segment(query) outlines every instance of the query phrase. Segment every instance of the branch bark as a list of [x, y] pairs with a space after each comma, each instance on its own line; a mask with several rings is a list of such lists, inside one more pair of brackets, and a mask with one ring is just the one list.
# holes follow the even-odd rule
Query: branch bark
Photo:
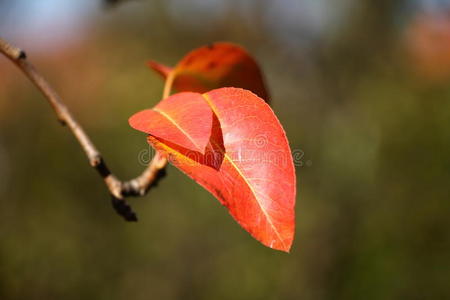
[[137, 221], [136, 215], [132, 210], [130, 206], [126, 203], [125, 198], [131, 196], [142, 196], [146, 194], [151, 187], [155, 186], [158, 182], [165, 174], [166, 158], [157, 153], [142, 174], [132, 180], [126, 181], [119, 180], [110, 170], [107, 166], [102, 156], [79, 123], [78, 123], [62, 100], [46, 80], [42, 77], [28, 60], [24, 51], [12, 45], [0, 37], [0, 52], [13, 62], [29, 79], [42, 93], [52, 107], [59, 121], [62, 125], [67, 126], [74, 136], [85, 153], [91, 166], [95, 169], [103, 179], [111, 195], [113, 208], [128, 221]]

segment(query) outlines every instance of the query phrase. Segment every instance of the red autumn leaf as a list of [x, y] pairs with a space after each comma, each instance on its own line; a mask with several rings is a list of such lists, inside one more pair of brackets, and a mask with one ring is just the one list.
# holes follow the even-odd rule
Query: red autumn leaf
[[[213, 194], [229, 211], [236, 221], [256, 239], [268, 247], [288, 252], [292, 244], [295, 224], [294, 219], [294, 211], [296, 187], [295, 182], [295, 172], [287, 139], [283, 129], [270, 107], [261, 99], [249, 91], [233, 88], [222, 88], [203, 94], [189, 94], [201, 96], [214, 113], [211, 131], [205, 153], [191, 150], [191, 148], [183, 146], [172, 137], [163, 138], [153, 135], [148, 136], [149, 143], [163, 154], [167, 155], [173, 164]], [[148, 133], [154, 129], [134, 124], [136, 119], [132, 117], [130, 122], [133, 127]], [[196, 126], [197, 122], [204, 122], [200, 119], [192, 118], [191, 123], [185, 126]], [[184, 98], [188, 99], [188, 94], [182, 93]], [[177, 94], [162, 101], [167, 101]], [[184, 128], [189, 133], [190, 128]]]
[[[218, 42], [213, 44], [195, 49], [186, 55], [174, 68], [170, 68], [150, 60], [148, 66], [167, 79], [167, 89], [171, 89], [172, 85], [178, 91], [189, 91], [203, 93], [221, 87], [238, 87], [250, 90], [268, 102], [269, 97], [262, 74], [259, 67], [256, 62], [245, 49], [232, 43], [222, 42]], [[169, 91], [166, 91], [167, 96]]]
[[129, 121], [130, 125], [135, 129], [142, 131], [155, 137], [169, 141], [185, 148], [203, 153], [209, 141], [211, 133], [213, 113], [208, 105], [203, 99], [200, 94], [194, 93], [187, 92], [177, 94], [165, 99], [153, 108], [142, 111], [132, 116]]

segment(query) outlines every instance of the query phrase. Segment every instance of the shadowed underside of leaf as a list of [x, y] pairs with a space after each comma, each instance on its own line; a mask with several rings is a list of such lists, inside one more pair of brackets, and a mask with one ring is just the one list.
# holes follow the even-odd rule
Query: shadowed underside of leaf
[[288, 252], [293, 240], [295, 221], [294, 211], [296, 187], [295, 182], [295, 172], [289, 147], [284, 131], [271, 109], [264, 101], [249, 91], [233, 88], [221, 88], [202, 95], [204, 100], [214, 112], [212, 126], [212, 131], [204, 153], [193, 151], [176, 143], [151, 135], [147, 138], [151, 145], [169, 157], [171, 162], [213, 194], [229, 211], [236, 221], [256, 239], [268, 247]]
[[245, 49], [232, 43], [222, 42], [218, 42], [195, 49], [186, 55], [174, 68], [170, 68], [158, 63], [151, 61], [147, 65], [168, 80], [168, 87], [173, 86], [178, 91], [189, 91], [203, 93], [215, 89], [223, 87], [240, 87], [252, 91], [267, 102], [269, 102], [269, 97], [260, 68], [256, 62]]

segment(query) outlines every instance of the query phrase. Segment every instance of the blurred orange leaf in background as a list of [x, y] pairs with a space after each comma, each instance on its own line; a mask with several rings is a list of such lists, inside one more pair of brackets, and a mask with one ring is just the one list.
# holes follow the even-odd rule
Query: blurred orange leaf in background
[[[266, 88], [261, 70], [256, 62], [248, 52], [243, 48], [237, 45], [226, 42], [217, 42], [193, 50], [180, 60], [178, 64], [173, 68], [168, 67], [153, 61], [149, 61], [148, 66], [167, 79], [166, 88], [170, 90], [172, 86], [179, 92], [188, 91], [203, 93], [216, 88], [225, 87], [240, 87], [252, 91], [267, 102], [269, 102], [269, 94]], [[167, 90], [164, 95], [169, 95]]]
[[411, 60], [411, 66], [419, 76], [432, 81], [440, 81], [450, 78], [450, 12], [446, 14], [428, 13], [421, 13], [417, 14], [408, 26], [406, 32], [406, 45], [409, 56]]

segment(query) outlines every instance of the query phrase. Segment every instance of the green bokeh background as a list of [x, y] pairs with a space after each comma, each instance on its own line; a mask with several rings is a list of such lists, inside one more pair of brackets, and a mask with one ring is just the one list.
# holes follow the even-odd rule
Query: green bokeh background
[[[326, 25], [314, 27], [294, 14], [315, 1], [188, 1], [129, 1], [106, 7], [98, 3], [85, 13], [84, 30], [73, 38], [50, 40], [17, 32], [11, 21], [34, 14], [25, 1], [0, 1], [0, 17], [0, 35], [27, 49], [29, 57], [60, 94], [91, 136], [115, 174], [124, 179], [135, 177], [144, 167], [139, 160], [140, 153], [148, 149], [144, 135], [129, 128], [127, 120], [132, 113], [156, 104], [162, 95], [162, 80], [146, 68], [144, 63], [151, 58], [171, 66], [190, 49], [215, 41], [227, 40], [242, 44], [256, 57], [265, 73], [273, 97], [273, 108], [284, 126], [292, 148], [303, 152], [302, 164], [297, 166], [298, 184], [296, 238], [290, 255], [263, 247], [242, 230], [211, 195], [172, 166], [168, 168], [168, 176], [145, 197], [129, 200], [139, 217], [139, 223], [126, 223], [113, 212], [105, 185], [89, 166], [83, 153], [67, 130], [59, 125], [44, 99], [12, 64], [0, 56], [0, 299], [411, 299], [450, 299], [450, 76], [429, 77], [416, 70], [414, 59], [410, 59], [404, 41], [409, 24], [422, 9], [415, 1], [322, 0], [326, 12], [318, 19]], [[327, 19], [334, 10], [339, 11], [331, 21]], [[52, 27], [41, 36], [52, 36]]]

